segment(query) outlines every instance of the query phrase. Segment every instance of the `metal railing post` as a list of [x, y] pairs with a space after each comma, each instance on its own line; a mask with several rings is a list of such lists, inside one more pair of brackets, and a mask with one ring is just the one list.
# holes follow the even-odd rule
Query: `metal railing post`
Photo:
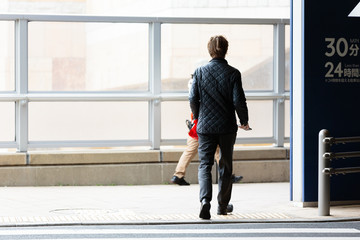
[[[150, 81], [149, 84], [149, 89], [153, 97], [154, 96], [159, 96], [161, 93], [161, 24], [157, 22], [149, 23], [149, 76]], [[161, 103], [160, 98], [149, 101], [149, 136], [151, 143], [151, 148], [154, 150], [159, 150], [161, 142]]]
[[318, 156], [318, 168], [319, 166], [318, 173], [318, 212], [319, 216], [329, 216], [330, 214], [330, 175], [323, 173], [323, 170], [330, 167], [330, 159], [324, 156], [326, 152], [330, 152], [330, 143], [324, 141], [325, 138], [330, 136], [330, 134], [328, 130], [324, 129], [319, 132], [319, 141], [318, 145], [319, 149]]
[[[285, 24], [280, 23], [275, 25], [274, 26], [274, 91], [278, 94], [285, 94]], [[285, 97], [274, 100], [274, 135], [277, 148], [278, 147], [284, 147], [285, 127]]]
[[[28, 94], [28, 20], [24, 19], [18, 19], [15, 23], [15, 34], [16, 38], [15, 51], [15, 76], [16, 94]], [[15, 132], [17, 148], [17, 152], [27, 152], [28, 148], [28, 100], [18, 100], [15, 105], [16, 111], [16, 118], [15, 122], [16, 128]]]

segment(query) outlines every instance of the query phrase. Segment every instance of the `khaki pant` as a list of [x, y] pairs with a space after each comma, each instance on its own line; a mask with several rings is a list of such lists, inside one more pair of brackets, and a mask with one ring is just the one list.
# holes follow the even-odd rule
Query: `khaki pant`
[[[184, 177], [186, 172], [186, 169], [190, 163], [197, 153], [199, 144], [197, 139], [191, 138], [193, 137], [188, 136], [187, 141], [187, 146], [185, 150], [182, 154], [178, 162], [177, 166], [175, 170], [174, 176], [176, 176], [180, 178]], [[218, 164], [219, 164], [219, 156], [220, 154], [219, 147], [217, 147], [215, 155], [215, 159]]]

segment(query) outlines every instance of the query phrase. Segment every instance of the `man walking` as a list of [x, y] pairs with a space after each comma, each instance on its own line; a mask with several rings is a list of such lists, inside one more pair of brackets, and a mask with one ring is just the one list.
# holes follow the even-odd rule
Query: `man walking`
[[194, 75], [194, 81], [192, 85], [189, 98], [191, 110], [198, 123], [197, 128], [197, 132], [199, 140], [199, 146], [198, 151], [200, 162], [198, 172], [198, 176], [200, 188], [200, 197], [201, 207], [199, 217], [203, 219], [210, 219], [210, 203], [212, 199], [212, 181], [211, 170], [214, 163], [214, 155], [218, 144], [221, 152], [221, 157], [219, 161], [219, 177], [218, 204], [217, 215], [227, 215], [227, 206], [231, 198], [232, 184], [231, 178], [232, 172], [232, 160], [234, 143], [235, 143], [238, 126], [236, 122], [235, 111], [239, 117], [242, 129], [249, 130], [248, 119], [248, 112], [245, 95], [242, 86], [240, 71], [228, 64], [225, 58], [228, 48], [228, 42], [224, 36], [215, 36], [210, 38], [207, 47], [212, 60], [207, 64], [196, 69]]

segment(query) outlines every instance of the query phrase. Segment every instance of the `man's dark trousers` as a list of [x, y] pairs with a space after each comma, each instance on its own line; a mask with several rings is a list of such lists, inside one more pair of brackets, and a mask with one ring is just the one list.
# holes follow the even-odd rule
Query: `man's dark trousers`
[[214, 155], [218, 144], [220, 148], [219, 173], [219, 180], [218, 184], [219, 188], [218, 197], [218, 203], [221, 209], [225, 209], [229, 202], [231, 197], [232, 185], [231, 177], [232, 173], [233, 150], [236, 137], [236, 133], [224, 134], [198, 134], [199, 140], [198, 156], [199, 154], [200, 163], [198, 171], [198, 179], [200, 187], [200, 203], [204, 198], [210, 202], [212, 199], [212, 176], [211, 172], [214, 161]]

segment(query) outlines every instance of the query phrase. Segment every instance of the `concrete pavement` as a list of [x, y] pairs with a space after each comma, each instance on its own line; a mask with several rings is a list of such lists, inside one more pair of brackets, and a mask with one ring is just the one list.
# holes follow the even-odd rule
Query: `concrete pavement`
[[141, 224], [174, 223], [231, 222], [265, 222], [288, 221], [327, 221], [360, 220], [360, 205], [331, 206], [331, 216], [322, 217], [318, 216], [317, 208], [310, 207], [306, 208], [297, 207], [289, 200], [290, 190], [289, 183], [240, 183], [233, 186], [232, 202], [234, 206], [234, 212], [226, 216], [216, 216], [217, 202], [216, 204], [217, 185], [213, 184], [213, 196], [211, 212], [212, 220], [202, 220], [198, 218], [200, 204], [198, 199], [199, 185], [193, 184], [189, 186], [165, 185], [107, 186], [65, 186], [43, 187], [0, 187], [0, 226], [46, 225], [79, 224]]

